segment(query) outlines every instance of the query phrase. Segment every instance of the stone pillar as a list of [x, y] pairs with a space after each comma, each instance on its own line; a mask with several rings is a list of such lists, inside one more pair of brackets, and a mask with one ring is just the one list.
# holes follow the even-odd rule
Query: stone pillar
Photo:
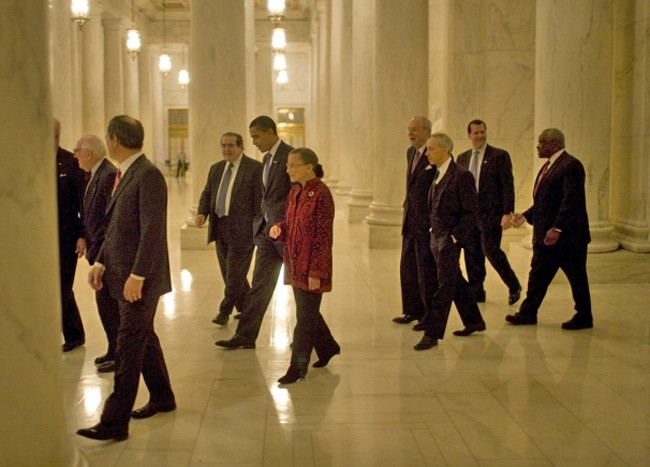
[[330, 126], [332, 134], [331, 143], [331, 154], [329, 170], [332, 178], [339, 180], [336, 189], [336, 195], [349, 195], [351, 188], [350, 173], [352, 169], [352, 154], [350, 150], [353, 136], [352, 129], [352, 76], [350, 72], [352, 65], [352, 0], [331, 0], [332, 9], [331, 28], [331, 103]]
[[[75, 466], [84, 464], [69, 438], [73, 434], [66, 426], [63, 404], [63, 379], [60, 326], [61, 322], [57, 232], [56, 174], [48, 63], [47, 0], [5, 0], [0, 3], [0, 28], [3, 45], [0, 49], [0, 72], [2, 79], [0, 94], [2, 121], [0, 132], [3, 142], [1, 150], [3, 169], [0, 173], [0, 207], [3, 217], [0, 227], [0, 272], [4, 278], [0, 300], [0, 397], [2, 403], [0, 465], [15, 466]], [[24, 219], [38, 219], [38, 229], [30, 222]]]
[[[255, 97], [255, 104], [256, 114], [253, 118], [259, 115], [266, 115], [275, 119], [275, 115], [273, 101], [273, 88], [272, 84], [273, 74], [272, 68], [273, 54], [269, 39], [262, 42], [257, 42], [255, 49], [255, 86], [256, 90]], [[252, 147], [251, 152], [254, 150]]]
[[429, 81], [429, 103], [427, 116], [431, 120], [433, 132], [440, 131], [447, 131], [447, 124], [449, 117], [448, 99], [449, 85], [449, 38], [450, 6], [448, 0], [429, 0], [429, 20], [428, 31], [429, 60], [430, 66], [428, 71]]
[[162, 46], [158, 45], [150, 45], [149, 64], [151, 69], [152, 85], [152, 128], [151, 143], [153, 147], [153, 159], [159, 167], [163, 167], [168, 156], [165, 150], [168, 136], [165, 124], [167, 119], [165, 114], [166, 110], [164, 106], [164, 79], [158, 68], [159, 57], [162, 52]]
[[319, 97], [318, 93], [319, 85], [319, 75], [318, 71], [319, 63], [319, 50], [320, 24], [318, 18], [318, 10], [313, 7], [310, 19], [310, 33], [312, 58], [310, 68], [310, 79], [311, 93], [310, 105], [307, 110], [305, 132], [306, 145], [315, 150], [320, 147], [321, 134], [319, 130]]
[[77, 34], [77, 26], [70, 19], [70, 5], [68, 0], [52, 0], [49, 10], [49, 46], [50, 79], [52, 94], [52, 109], [55, 116], [60, 120], [62, 129], [61, 142], [61, 147], [72, 148], [79, 135], [74, 134], [73, 117], [74, 112], [72, 88], [75, 84], [73, 80], [72, 41], [72, 35]]
[[613, 105], [611, 152], [611, 184], [610, 219], [615, 226], [618, 240], [623, 248], [636, 252], [650, 252], [650, 205], [646, 196], [650, 191], [650, 166], [648, 159], [650, 144], [650, 129], [647, 124], [650, 119], [650, 3], [645, 1], [646, 8], [639, 8], [639, 2], [614, 2], [614, 87], [615, 91]]
[[409, 8], [404, 8], [401, 3], [388, 0], [375, 0], [374, 86], [375, 106], [371, 127], [374, 143], [372, 154], [374, 199], [370, 207], [371, 212], [367, 219], [367, 243], [370, 248], [397, 248], [401, 242], [402, 209], [405, 193], [406, 150], [409, 144], [406, 135], [406, 129], [411, 116], [425, 114], [428, 98], [428, 68], [426, 58], [428, 54], [428, 0], [414, 0], [409, 3]]
[[152, 60], [150, 50], [150, 46], [144, 44], [137, 59], [138, 70], [139, 100], [139, 118], [144, 127], [145, 137], [143, 150], [151, 159], [155, 160], [153, 122], [153, 105], [152, 82]]
[[122, 45], [122, 23], [120, 19], [105, 18], [101, 21], [104, 28], [104, 74], [103, 78], [104, 84], [105, 120], [107, 122], [116, 115], [124, 114], [123, 70], [124, 53]]
[[[126, 52], [126, 47], [124, 45], [120, 54], [122, 59], [123, 69], [123, 73], [124, 113], [140, 120], [141, 120], [139, 98], [139, 57], [131, 58]], [[121, 44], [125, 39], [121, 34]]]
[[351, 97], [352, 107], [352, 128], [353, 136], [350, 147], [350, 178], [351, 186], [350, 197], [347, 202], [348, 216], [348, 222], [352, 224], [360, 223], [371, 212], [369, 207], [373, 197], [373, 153], [374, 141], [372, 129], [374, 110], [374, 75], [370, 70], [374, 70], [374, 18], [375, 0], [353, 0], [352, 11], [353, 24], [352, 29], [352, 87], [354, 91]]
[[338, 181], [332, 166], [334, 158], [331, 152], [331, 142], [330, 101], [331, 97], [330, 76], [330, 20], [331, 0], [317, 0], [316, 7], [318, 11], [319, 33], [316, 71], [318, 75], [316, 92], [318, 117], [318, 146], [313, 148], [318, 155], [324, 167], [329, 169], [324, 176], [330, 188], [335, 188]]
[[[194, 200], [198, 200], [211, 165], [220, 159], [220, 138], [223, 133], [230, 130], [238, 132], [245, 136], [248, 129], [246, 95], [246, 9], [251, 3], [238, 0], [224, 0], [217, 2], [194, 2], [191, 10], [190, 49], [190, 61], [192, 69], [192, 82], [189, 89], [190, 137], [192, 149], [192, 181], [194, 188]], [[197, 229], [189, 222], [181, 231], [181, 249], [203, 248], [206, 242], [206, 229]]]
[[107, 123], [105, 116], [104, 93], [104, 36], [100, 13], [91, 12], [90, 19], [80, 33], [81, 40], [82, 114], [83, 134], [95, 134], [101, 137], [105, 135]]
[[[578, 0], [571, 2], [560, 0], [548, 0], [543, 2], [537, 2], [536, 23], [535, 139], [544, 128], [555, 127], [565, 133], [567, 151], [580, 159], [586, 170], [586, 195], [592, 241], [589, 247], [589, 252], [606, 252], [618, 249], [618, 242], [612, 238], [613, 228], [609, 221], [610, 162], [612, 99], [613, 2], [609, 0]], [[540, 162], [536, 161], [535, 166], [539, 168]]]
[[[245, 0], [245, 41], [246, 55], [245, 59], [246, 75], [246, 121], [249, 122], [258, 115], [256, 102], [257, 92], [256, 51], [255, 28], [255, 15], [254, 0]], [[245, 145], [245, 149], [253, 156], [252, 145]], [[245, 139], [247, 138], [247, 134], [243, 133], [245, 129], [239, 129]]]

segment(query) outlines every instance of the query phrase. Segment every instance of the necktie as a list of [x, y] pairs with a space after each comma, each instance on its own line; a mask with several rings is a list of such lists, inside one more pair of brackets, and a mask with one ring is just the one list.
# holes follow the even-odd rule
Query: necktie
[[421, 157], [421, 154], [419, 150], [417, 150], [413, 159], [411, 169], [411, 175], [414, 173], [417, 166]]
[[550, 161], [547, 161], [542, 168], [538, 177], [534, 188], [533, 194], [534, 198], [542, 181], [545, 176], [546, 172], [547, 172]]
[[118, 171], [117, 171], [114, 183], [113, 192], [114, 193], [117, 187], [121, 180], [122, 174], [120, 170], [118, 168]]
[[475, 150], [474, 149], [471, 159], [470, 167], [470, 171], [473, 175], [475, 180], [477, 190], [478, 192], [478, 159], [479, 151]]
[[268, 185], [268, 179], [272, 157], [270, 153], [266, 153], [265, 158], [266, 156], [266, 161], [264, 165], [263, 180], [265, 189]]
[[229, 162], [226, 172], [224, 173], [218, 194], [216, 210], [218, 217], [223, 217], [225, 214], [225, 202], [230, 180], [231, 177], [233, 164]]

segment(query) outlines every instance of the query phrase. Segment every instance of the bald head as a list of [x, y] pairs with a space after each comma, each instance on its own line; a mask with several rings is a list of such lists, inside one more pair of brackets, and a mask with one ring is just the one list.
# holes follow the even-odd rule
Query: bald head
[[84, 136], [79, 139], [74, 150], [74, 155], [77, 159], [81, 168], [86, 172], [90, 172], [94, 166], [106, 156], [106, 148], [103, 142], [97, 135], [90, 134]]

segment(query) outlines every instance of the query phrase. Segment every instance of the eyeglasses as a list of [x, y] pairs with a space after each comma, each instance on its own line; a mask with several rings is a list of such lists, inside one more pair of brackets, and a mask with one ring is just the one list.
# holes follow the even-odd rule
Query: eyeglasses
[[301, 164], [287, 164], [287, 169], [295, 169], [295, 168], [307, 165], [308, 164], [303, 163]]

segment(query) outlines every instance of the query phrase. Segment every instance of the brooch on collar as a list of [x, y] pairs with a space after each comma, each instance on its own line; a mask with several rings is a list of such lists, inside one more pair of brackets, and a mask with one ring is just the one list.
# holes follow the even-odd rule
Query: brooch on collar
[[309, 197], [313, 197], [314, 195], [314, 191], [310, 191], [308, 194]]

